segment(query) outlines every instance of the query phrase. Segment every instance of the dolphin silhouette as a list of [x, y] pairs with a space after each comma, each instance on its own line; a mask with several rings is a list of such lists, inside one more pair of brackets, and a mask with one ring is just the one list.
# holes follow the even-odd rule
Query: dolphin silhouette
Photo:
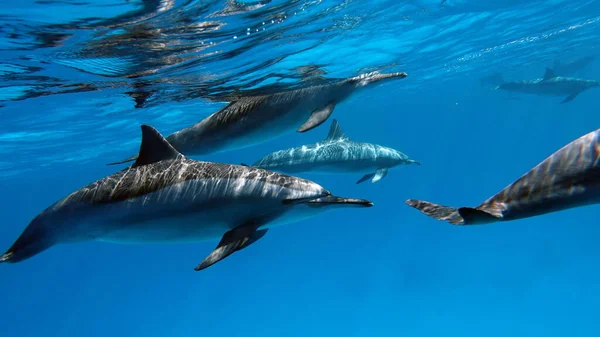
[[567, 96], [562, 102], [563, 104], [571, 101], [584, 91], [591, 88], [600, 87], [600, 82], [592, 80], [585, 80], [581, 79], [556, 76], [552, 69], [547, 68], [544, 77], [540, 79], [532, 80], [509, 82], [502, 83], [495, 88], [497, 90], [504, 90], [528, 94], [558, 96]]
[[[248, 147], [275, 138], [292, 131], [305, 132], [314, 128], [326, 121], [333, 111], [335, 106], [358, 90], [372, 83], [380, 83], [386, 80], [406, 78], [406, 73], [399, 73], [381, 74], [376, 71], [328, 84], [315, 85], [304, 88], [266, 95], [243, 97], [233, 102], [196, 124], [167, 136], [167, 141], [178, 151], [187, 156], [200, 155]], [[135, 160], [138, 157], [134, 156], [108, 165], [119, 164]]]
[[600, 129], [583, 136], [571, 142], [553, 154], [501, 191], [474, 208], [466, 207], [454, 208], [420, 200], [408, 199], [406, 203], [431, 217], [448, 222], [455, 225], [472, 225], [521, 219], [577, 207], [600, 203]]
[[337, 207], [369, 207], [373, 205], [370, 201], [332, 196], [330, 192], [314, 182], [256, 168], [190, 160], [178, 152], [151, 126], [143, 125], [142, 130], [142, 140], [137, 160], [132, 166], [90, 184], [70, 194], [52, 205], [35, 217], [16, 241], [0, 258], [0, 262], [17, 262], [30, 258], [57, 244], [94, 240], [125, 243], [198, 241], [221, 238], [215, 250], [197, 266], [195, 270], [201, 270], [252, 244], [264, 236], [270, 227], [311, 217], [323, 211]]
[[356, 183], [361, 183], [370, 179], [374, 183], [379, 181], [386, 176], [390, 168], [403, 164], [421, 164], [417, 161], [410, 159], [406, 154], [390, 148], [374, 144], [351, 141], [349, 137], [344, 134], [337, 120], [334, 119], [332, 123], [327, 137], [318, 143], [277, 151], [267, 155], [251, 166], [255, 167], [290, 173], [307, 172], [334, 173], [361, 172], [366, 174]]

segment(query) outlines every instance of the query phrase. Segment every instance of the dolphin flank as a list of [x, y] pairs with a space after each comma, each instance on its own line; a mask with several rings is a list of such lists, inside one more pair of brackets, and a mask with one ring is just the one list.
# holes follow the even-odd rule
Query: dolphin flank
[[[373, 72], [354, 77], [340, 80], [330, 84], [315, 85], [302, 88], [268, 95], [243, 97], [233, 102], [194, 125], [176, 132], [166, 137], [167, 141], [178, 151], [187, 156], [202, 155], [247, 147], [264, 142], [295, 130], [299, 132], [305, 132], [314, 128], [326, 121], [333, 111], [336, 105], [347, 98], [357, 90], [373, 83], [383, 82], [387, 80], [404, 78], [408, 75], [402, 72], [386, 74]], [[119, 164], [135, 160], [138, 157], [134, 156], [108, 165]]]
[[273, 152], [256, 162], [251, 166], [266, 169], [291, 173], [306, 172], [334, 173], [349, 172], [366, 173], [357, 183], [361, 183], [369, 179], [374, 183], [384, 178], [390, 168], [403, 164], [421, 164], [411, 159], [405, 154], [393, 149], [374, 144], [355, 142], [344, 134], [337, 120], [333, 119], [328, 136], [323, 140], [317, 143]]
[[34, 218], [15, 242], [0, 258], [0, 262], [18, 262], [32, 257], [57, 244], [79, 242], [93, 240], [126, 243], [153, 242], [191, 242], [221, 238], [217, 247], [195, 270], [201, 270], [252, 244], [264, 236], [270, 227], [307, 218], [334, 207], [371, 207], [372, 203], [366, 200], [336, 197], [319, 185], [310, 181], [256, 168], [190, 160], [178, 152], [151, 126], [143, 125], [141, 146], [137, 160], [132, 166], [90, 184], [70, 194], [49, 207]]
[[427, 215], [440, 220], [445, 220], [452, 224], [459, 225], [472, 225], [521, 219], [577, 207], [600, 203], [600, 128], [571, 142], [553, 154], [501, 191], [474, 208], [466, 207], [456, 208], [444, 206], [425, 201], [409, 199], [406, 203]]
[[504, 90], [528, 94], [558, 96], [567, 96], [561, 103], [566, 103], [571, 101], [584, 91], [591, 88], [600, 87], [600, 82], [592, 80], [587, 80], [563, 77], [556, 76], [552, 69], [547, 68], [544, 77], [540, 79], [527, 81], [505, 82], [499, 85], [494, 89], [499, 90]]

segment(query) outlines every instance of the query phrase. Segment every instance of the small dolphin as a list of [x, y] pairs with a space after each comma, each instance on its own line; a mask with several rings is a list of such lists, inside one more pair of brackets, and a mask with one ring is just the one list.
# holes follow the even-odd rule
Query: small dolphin
[[[406, 73], [381, 74], [377, 72], [373, 72], [338, 81], [331, 84], [315, 85], [300, 89], [266, 95], [243, 97], [233, 102], [196, 124], [165, 137], [176, 150], [188, 156], [201, 155], [252, 146], [280, 136], [295, 129], [299, 132], [303, 132], [313, 129], [326, 121], [333, 111], [335, 105], [347, 98], [358, 89], [365, 87], [369, 84], [394, 79], [400, 79], [406, 77]], [[136, 156], [108, 165], [119, 164], [135, 160]]]
[[132, 166], [81, 188], [55, 203], [35, 217], [9, 250], [0, 257], [0, 262], [18, 262], [29, 258], [57, 244], [94, 240], [125, 243], [199, 241], [222, 237], [217, 247], [195, 270], [201, 270], [250, 245], [265, 235], [270, 227], [310, 217], [335, 206], [347, 206], [369, 207], [373, 205], [370, 201], [337, 197], [314, 182], [265, 170], [240, 166], [190, 160], [178, 152], [151, 126], [143, 125], [142, 130], [142, 141], [138, 158]]
[[445, 220], [454, 225], [468, 225], [485, 224], [493, 222], [516, 220], [577, 207], [600, 203], [600, 128], [571, 142], [553, 154], [501, 191], [474, 208], [465, 207], [457, 208], [444, 206], [425, 201], [409, 199], [406, 203], [427, 215], [440, 220]]
[[528, 94], [559, 96], [567, 96], [561, 103], [566, 103], [571, 101], [575, 98], [582, 92], [590, 88], [600, 87], [600, 82], [592, 80], [586, 80], [574, 78], [560, 77], [556, 76], [552, 70], [547, 68], [543, 78], [534, 80], [510, 82], [506, 82], [499, 85], [494, 89], [499, 90], [504, 90]]
[[356, 183], [358, 184], [370, 179], [374, 183], [382, 179], [387, 175], [388, 169], [403, 164], [420, 164], [403, 153], [393, 149], [374, 144], [355, 142], [345, 135], [341, 129], [338, 122], [334, 118], [327, 137], [318, 143], [274, 152], [266, 156], [252, 165], [254, 167], [291, 173], [306, 172], [334, 173], [347, 172], [368, 172]]
[[593, 56], [586, 56], [571, 62], [563, 63], [556, 59], [552, 68], [552, 69], [557, 76], [566, 76], [571, 75], [580, 71], [587, 67], [596, 58]]

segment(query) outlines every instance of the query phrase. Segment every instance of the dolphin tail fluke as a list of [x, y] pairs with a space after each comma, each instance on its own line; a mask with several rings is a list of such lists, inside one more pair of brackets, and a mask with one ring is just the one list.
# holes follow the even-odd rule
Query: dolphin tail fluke
[[464, 219], [460, 215], [457, 208], [450, 207], [436, 204], [430, 202], [419, 200], [410, 199], [406, 200], [406, 204], [412, 207], [417, 209], [427, 216], [432, 217], [438, 220], [447, 221], [452, 224], [457, 225], [464, 225]]
[[435, 219], [448, 222], [454, 225], [472, 225], [489, 223], [501, 220], [501, 217], [495, 216], [487, 212], [477, 208], [473, 208], [465, 207], [457, 208], [445, 206], [421, 200], [407, 199], [406, 204], [420, 211], [424, 214]]
[[137, 160], [138, 156], [136, 155], [131, 157], [130, 157], [126, 159], [120, 161], [108, 163], [107, 165], [115, 165], [122, 164]]

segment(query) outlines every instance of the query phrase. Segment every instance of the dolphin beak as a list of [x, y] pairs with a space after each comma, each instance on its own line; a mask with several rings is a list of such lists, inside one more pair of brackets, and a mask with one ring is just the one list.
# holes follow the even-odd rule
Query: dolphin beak
[[387, 79], [399, 77], [399, 78], [403, 78], [407, 77], [407, 73], [405, 72], [394, 72], [396, 73], [385, 74], [381, 74], [379, 79]]
[[364, 74], [356, 77], [353, 79], [359, 81], [359, 86], [364, 86], [368, 84], [386, 80], [391, 79], [401, 79], [407, 77], [407, 73], [403, 72], [397, 72], [386, 74], [382, 74], [378, 72], [372, 72], [374, 73]]
[[312, 205], [324, 206], [329, 205], [350, 205], [362, 207], [372, 207], [373, 203], [368, 200], [352, 198], [346, 198], [333, 196], [329, 196], [323, 197], [311, 200], [308, 203]]

